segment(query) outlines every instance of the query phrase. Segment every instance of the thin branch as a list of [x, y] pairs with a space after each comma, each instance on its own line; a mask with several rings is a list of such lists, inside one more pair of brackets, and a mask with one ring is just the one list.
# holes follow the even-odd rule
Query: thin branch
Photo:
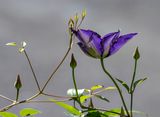
[[[32, 100], [27, 102], [25, 103], [54, 103], [53, 101], [47, 100]], [[64, 99], [66, 100], [56, 100], [55, 102], [65, 102], [70, 100], [68, 99]]]
[[11, 102], [13, 102], [15, 101], [5, 96], [1, 95], [0, 96], [0, 97], [7, 100]]
[[121, 99], [123, 105], [125, 109], [128, 116], [129, 117], [130, 117], [130, 114], [129, 114], [127, 106], [123, 96], [120, 88], [115, 80], [112, 76], [106, 69], [104, 65], [104, 63], [103, 58], [100, 59], [101, 65], [103, 70], [110, 79], [114, 84], [117, 89]]
[[72, 40], [73, 34], [71, 34], [70, 40], [69, 47], [66, 53], [59, 64], [58, 65], [49, 77], [45, 84], [44, 85], [41, 91], [42, 92], [43, 92], [50, 80], [53, 79], [53, 75], [55, 74], [62, 64], [66, 58], [70, 51], [72, 47], [72, 42], [73, 38]]
[[29, 98], [25, 100], [21, 101], [17, 102], [19, 101], [14, 101], [13, 103], [6, 106], [1, 109], [0, 108], [0, 112], [3, 112], [8, 110], [14, 106], [24, 103], [26, 103], [34, 99], [40, 95], [40, 93], [38, 93]]
[[50, 97], [63, 98], [71, 98], [73, 97], [67, 96], [61, 96], [50, 94], [44, 93], [43, 91], [42, 95], [49, 96]]
[[24, 52], [24, 53], [26, 57], [28, 62], [33, 75], [35, 81], [37, 85], [39, 91], [41, 91], [40, 86], [37, 79], [35, 72], [32, 65], [31, 60], [30, 60], [28, 55], [25, 49]]
[[18, 102], [13, 102], [12, 104], [8, 105], [1, 109], [0, 108], [0, 112], [2, 112], [6, 111], [14, 106], [18, 104]]
[[132, 78], [132, 80], [130, 88], [131, 93], [130, 94], [130, 102], [131, 100], [130, 105], [131, 117], [133, 117], [133, 111], [132, 113], [133, 107], [133, 95], [134, 91], [133, 86], [136, 74], [137, 66], [137, 60], [135, 58], [134, 70]]

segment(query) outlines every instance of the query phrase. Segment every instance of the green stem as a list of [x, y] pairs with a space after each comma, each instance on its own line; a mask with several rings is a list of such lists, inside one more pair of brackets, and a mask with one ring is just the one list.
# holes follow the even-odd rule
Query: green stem
[[19, 95], [19, 89], [17, 89], [16, 97], [16, 101], [18, 101]]
[[130, 102], [131, 100], [130, 105], [131, 117], [133, 117], [133, 111], [132, 113], [133, 107], [133, 92], [134, 94], [133, 84], [135, 80], [136, 71], [137, 67], [137, 60], [135, 58], [134, 70], [132, 78], [132, 80], [130, 88]]
[[104, 65], [104, 62], [102, 57], [100, 60], [103, 71], [106, 73], [106, 76], [107, 74], [116, 87], [119, 93], [121, 99], [124, 107], [127, 113], [128, 117], [130, 117], [130, 114], [129, 113], [125, 102], [120, 88], [115, 80], [111, 75], [106, 69]]
[[75, 70], [76, 69], [72, 68], [72, 75], [74, 86], [76, 93], [76, 95], [79, 102], [79, 98], [77, 86], [75, 78]]

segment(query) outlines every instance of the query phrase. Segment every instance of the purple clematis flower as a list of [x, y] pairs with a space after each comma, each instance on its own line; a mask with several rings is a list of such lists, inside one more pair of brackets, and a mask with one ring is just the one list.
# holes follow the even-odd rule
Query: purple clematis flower
[[114, 54], [115, 53], [124, 45], [131, 39], [136, 35], [138, 34], [136, 33], [131, 33], [123, 35], [120, 35], [120, 31], [114, 32], [110, 32], [112, 33], [107, 34], [103, 37], [101, 39], [101, 36], [95, 32], [91, 30], [80, 29], [76, 31], [74, 30], [72, 30], [75, 35], [79, 40], [78, 44], [84, 53], [89, 56], [95, 58], [103, 58], [108, 57]]

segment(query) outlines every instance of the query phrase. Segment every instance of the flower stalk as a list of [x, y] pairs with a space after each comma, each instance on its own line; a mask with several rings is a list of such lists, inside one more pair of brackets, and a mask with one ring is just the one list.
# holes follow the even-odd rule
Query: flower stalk
[[79, 102], [79, 97], [77, 85], [75, 77], [75, 69], [77, 65], [77, 63], [75, 59], [73, 54], [72, 53], [71, 58], [70, 66], [72, 70], [72, 77], [75, 90], [76, 94], [76, 96]]
[[138, 47], [137, 47], [134, 54], [133, 59], [134, 57], [134, 69], [131, 83], [130, 88], [130, 105], [131, 117], [133, 117], [133, 99], [134, 87], [133, 86], [135, 79], [137, 68], [137, 64], [138, 60], [140, 57], [140, 56], [139, 52]]
[[52, 79], [53, 79], [54, 74], [56, 73], [64, 61], [68, 55], [72, 47], [73, 41], [73, 35], [71, 32], [70, 37], [69, 47], [66, 53], [58, 65], [51, 74], [46, 82], [42, 88], [41, 92], [43, 92], [47, 85], [50, 81]]
[[111, 80], [114, 84], [117, 89], [121, 99], [123, 105], [128, 116], [129, 117], [130, 117], [130, 115], [127, 107], [123, 96], [120, 88], [115, 80], [112, 76], [106, 69], [104, 65], [104, 60], [102, 57], [100, 60], [102, 68], [105, 73]]

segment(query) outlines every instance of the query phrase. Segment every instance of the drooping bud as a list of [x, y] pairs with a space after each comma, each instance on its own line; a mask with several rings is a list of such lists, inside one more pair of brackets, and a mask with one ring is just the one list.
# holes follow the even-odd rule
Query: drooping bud
[[134, 53], [133, 59], [134, 58], [136, 60], [138, 60], [140, 58], [140, 54], [138, 48], [139, 47], [137, 47]]
[[16, 89], [20, 89], [22, 86], [21, 80], [20, 79], [20, 75], [18, 74], [17, 78], [14, 84], [14, 86]]
[[74, 69], [75, 67], [76, 69], [77, 63], [75, 59], [73, 54], [72, 53], [71, 58], [70, 67]]

